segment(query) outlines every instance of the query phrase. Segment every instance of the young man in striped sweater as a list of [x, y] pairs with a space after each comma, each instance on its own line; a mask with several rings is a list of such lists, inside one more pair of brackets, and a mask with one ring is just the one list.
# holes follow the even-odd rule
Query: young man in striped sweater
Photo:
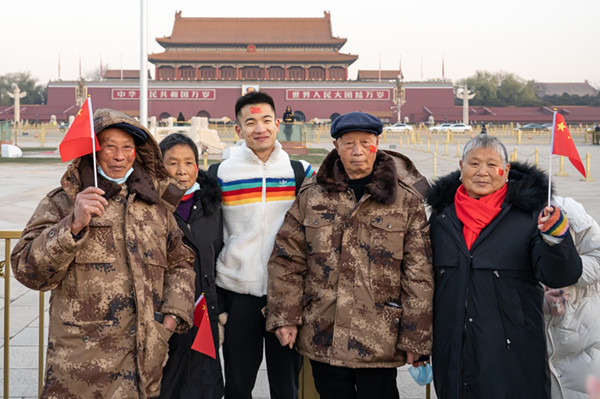
[[[285, 214], [295, 199], [296, 185], [295, 174], [288, 155], [276, 139], [279, 128], [273, 99], [263, 92], [251, 92], [238, 99], [235, 106], [236, 120], [235, 131], [243, 141], [241, 149], [220, 164], [217, 173], [222, 193], [222, 206], [224, 229], [224, 246], [218, 259], [216, 283], [221, 289], [225, 303], [225, 315], [220, 315], [220, 321], [226, 321], [224, 347], [226, 399], [250, 399], [262, 358], [264, 342], [271, 398], [293, 399], [298, 397], [298, 376], [302, 359], [294, 349], [281, 346], [274, 334], [265, 331], [265, 318], [260, 310], [266, 306], [267, 266], [276, 235], [283, 221]], [[308, 163], [301, 160], [305, 176], [310, 177], [315, 172]]]

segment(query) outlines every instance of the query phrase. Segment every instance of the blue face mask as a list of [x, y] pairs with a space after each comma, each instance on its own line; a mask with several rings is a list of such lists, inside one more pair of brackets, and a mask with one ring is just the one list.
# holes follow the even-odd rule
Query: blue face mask
[[116, 179], [112, 178], [105, 174], [100, 165], [99, 164], [97, 168], [99, 174], [108, 180], [116, 183], [120, 185], [124, 183], [134, 170], [133, 167], [128, 170], [126, 174], [123, 178], [118, 178]]
[[421, 386], [424, 386], [432, 382], [433, 378], [432, 370], [432, 366], [428, 363], [422, 363], [422, 365], [418, 367], [413, 367], [412, 365], [408, 368], [408, 372], [417, 384]]
[[200, 189], [200, 187], [199, 183], [195, 182], [193, 186], [189, 189], [186, 191], [184, 195], [188, 195], [191, 194]]

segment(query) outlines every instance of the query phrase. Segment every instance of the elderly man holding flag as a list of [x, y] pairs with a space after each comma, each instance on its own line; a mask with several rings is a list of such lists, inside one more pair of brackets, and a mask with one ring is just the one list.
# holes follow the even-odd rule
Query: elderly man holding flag
[[[148, 131], [128, 115], [108, 109], [99, 109], [91, 122], [91, 106], [87, 100], [60, 147], [64, 161], [77, 157], [69, 166], [61, 181], [61, 186], [53, 190], [41, 201], [26, 227], [11, 257], [14, 276], [28, 288], [51, 292], [46, 372], [42, 398], [90, 397], [115, 398], [147, 398], [159, 395], [163, 367], [167, 359], [168, 341], [172, 332], [183, 333], [192, 326], [194, 294], [193, 252], [185, 245], [172, 213], [184, 192], [170, 176], [162, 163], [157, 143]], [[93, 131], [99, 132], [97, 142]]]

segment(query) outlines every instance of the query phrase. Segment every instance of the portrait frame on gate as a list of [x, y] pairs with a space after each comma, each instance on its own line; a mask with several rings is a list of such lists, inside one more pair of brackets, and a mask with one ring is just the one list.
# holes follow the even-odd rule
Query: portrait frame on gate
[[257, 83], [252, 83], [248, 84], [242, 84], [242, 92], [241, 94], [242, 96], [251, 92], [256, 92], [260, 91], [260, 85]]

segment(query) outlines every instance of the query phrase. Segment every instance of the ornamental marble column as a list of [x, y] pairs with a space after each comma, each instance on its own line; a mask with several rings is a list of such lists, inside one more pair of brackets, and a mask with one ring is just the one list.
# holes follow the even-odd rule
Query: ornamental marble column
[[15, 124], [19, 124], [20, 122], [20, 99], [25, 97], [27, 94], [27, 92], [21, 92], [18, 86], [15, 83], [14, 88], [14, 92], [7, 92], [8, 96], [14, 99], [14, 119], [13, 119]]
[[462, 99], [463, 101], [463, 123], [468, 125], [469, 123], [469, 100], [473, 98], [474, 97], [476, 93], [474, 92], [469, 91], [467, 85], [465, 85], [464, 88], [459, 88], [456, 93], [456, 97]]

